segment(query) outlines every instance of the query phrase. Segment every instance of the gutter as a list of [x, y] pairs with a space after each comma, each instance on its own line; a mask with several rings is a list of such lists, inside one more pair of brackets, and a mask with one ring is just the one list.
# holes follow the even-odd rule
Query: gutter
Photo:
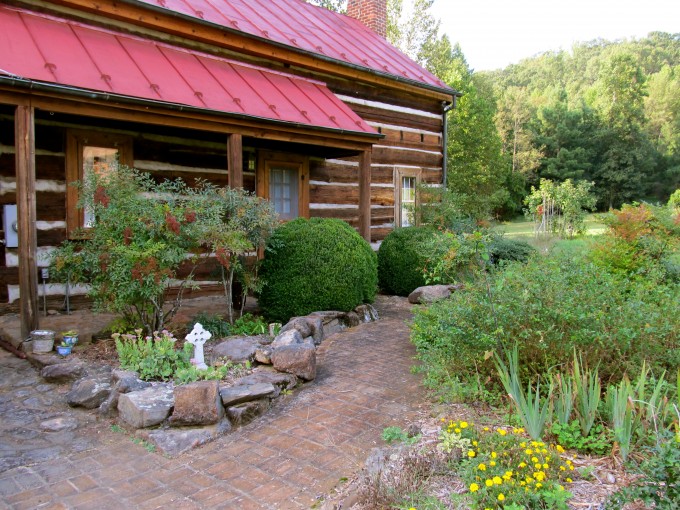
[[443, 88], [385, 72], [381, 72], [371, 68], [365, 67], [345, 61], [332, 58], [321, 54], [287, 45], [283, 43], [259, 36], [223, 25], [207, 21], [197, 17], [177, 12], [167, 8], [133, 0], [120, 0], [120, 3], [132, 5], [136, 7], [140, 7], [161, 14], [208, 27], [270, 45], [275, 47], [284, 49], [315, 58], [327, 62], [337, 64], [358, 71], [366, 72], [398, 82], [440, 93], [455, 96], [460, 93], [452, 89]]
[[447, 189], [448, 181], [447, 168], [448, 170], [448, 162], [447, 158], [448, 152], [448, 113], [456, 108], [457, 104], [457, 99], [463, 95], [459, 92], [455, 92], [452, 103], [442, 103], [443, 111], [442, 115], [443, 119], [443, 133], [442, 137], [443, 147], [443, 160], [442, 164], [443, 178], [443, 185], [445, 191]]
[[163, 101], [144, 99], [104, 92], [100, 92], [59, 84], [36, 81], [14, 75], [0, 75], [0, 85], [4, 83], [16, 88], [32, 90], [40, 92], [55, 92], [74, 97], [90, 100], [98, 100], [106, 102], [118, 102], [137, 106], [148, 107], [153, 106], [180, 112], [208, 114], [220, 117], [263, 122], [282, 127], [293, 127], [303, 129], [313, 129], [319, 131], [341, 135], [345, 134], [364, 137], [377, 141], [385, 138], [385, 134], [332, 128], [324, 126], [285, 121], [250, 115], [213, 110]]

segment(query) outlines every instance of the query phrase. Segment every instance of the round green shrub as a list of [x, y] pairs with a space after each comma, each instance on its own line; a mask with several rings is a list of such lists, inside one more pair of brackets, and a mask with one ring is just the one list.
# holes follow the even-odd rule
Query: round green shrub
[[369, 303], [374, 300], [377, 288], [377, 257], [369, 244], [351, 227], [341, 220], [316, 218], [309, 219], [299, 218], [279, 226], [270, 239], [266, 249], [261, 271], [264, 284], [258, 296], [259, 305], [269, 319], [286, 322], [290, 317], [304, 315], [314, 311], [327, 310], [348, 311], [363, 303]]
[[434, 245], [433, 240], [441, 234], [431, 227], [419, 226], [394, 229], [383, 241], [378, 251], [378, 275], [380, 288], [387, 293], [403, 296], [407, 296], [415, 289], [426, 284], [423, 272]]
[[503, 237], [495, 237], [490, 243], [488, 247], [490, 258], [496, 264], [502, 261], [510, 261], [527, 262], [532, 255], [536, 253], [536, 249], [529, 245], [526, 241], [511, 239]]

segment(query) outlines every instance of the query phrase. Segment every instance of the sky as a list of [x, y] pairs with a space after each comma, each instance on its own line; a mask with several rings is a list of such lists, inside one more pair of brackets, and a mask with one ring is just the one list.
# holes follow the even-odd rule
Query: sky
[[441, 27], [453, 43], [459, 43], [470, 67], [477, 71], [498, 69], [545, 51], [565, 49], [570, 50], [574, 42], [584, 42], [599, 38], [612, 40], [635, 37], [640, 39], [653, 31], [680, 33], [680, 0], [572, 0], [568, 2], [551, 0], [435, 0], [431, 13], [442, 21]]

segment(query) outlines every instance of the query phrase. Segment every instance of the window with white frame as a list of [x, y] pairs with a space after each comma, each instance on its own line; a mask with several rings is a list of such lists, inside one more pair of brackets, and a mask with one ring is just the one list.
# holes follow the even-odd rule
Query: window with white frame
[[402, 169], [398, 168], [395, 172], [395, 227], [405, 227], [415, 225], [414, 216], [417, 199], [416, 190], [420, 180], [420, 169]]

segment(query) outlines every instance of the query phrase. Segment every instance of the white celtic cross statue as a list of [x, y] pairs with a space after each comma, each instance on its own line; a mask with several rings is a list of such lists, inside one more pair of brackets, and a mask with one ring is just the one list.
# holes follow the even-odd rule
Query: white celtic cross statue
[[204, 370], [208, 368], [205, 362], [204, 357], [203, 346], [207, 340], [208, 340], [213, 336], [210, 332], [204, 329], [200, 323], [196, 323], [190, 333], [186, 336], [185, 340], [193, 345], [195, 349], [193, 362], [197, 369]]

